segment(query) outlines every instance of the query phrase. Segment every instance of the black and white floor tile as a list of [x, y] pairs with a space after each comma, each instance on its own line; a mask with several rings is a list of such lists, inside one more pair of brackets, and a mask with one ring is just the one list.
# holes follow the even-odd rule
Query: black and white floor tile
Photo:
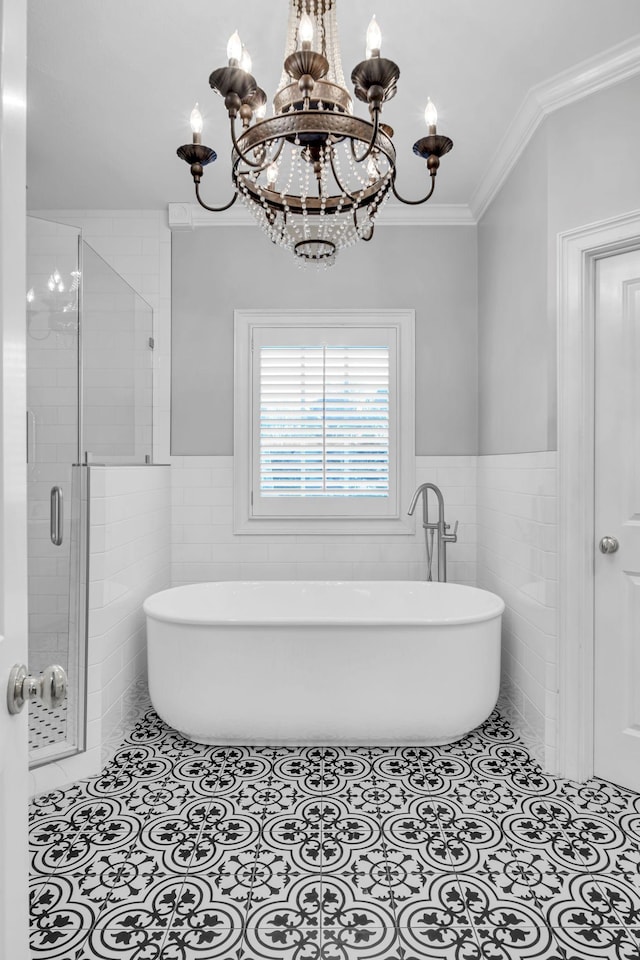
[[546, 776], [497, 711], [481, 728], [457, 743], [438, 748], [258, 747], [205, 747], [185, 740], [148, 710], [98, 777], [34, 799], [31, 809], [31, 957], [46, 960], [591, 960], [640, 960], [640, 797], [597, 779], [581, 785]]
[[67, 703], [66, 699], [60, 706], [51, 709], [47, 707], [39, 700], [33, 700], [29, 702], [28, 735], [29, 750], [31, 751], [65, 741], [67, 736]]

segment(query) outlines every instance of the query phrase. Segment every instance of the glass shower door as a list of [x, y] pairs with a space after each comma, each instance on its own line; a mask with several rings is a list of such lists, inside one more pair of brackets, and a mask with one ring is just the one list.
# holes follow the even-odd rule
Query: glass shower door
[[37, 675], [49, 664], [58, 663], [66, 669], [69, 680], [68, 696], [60, 707], [49, 709], [38, 700], [29, 702], [29, 746], [32, 766], [82, 750], [84, 735], [84, 633], [82, 591], [86, 588], [83, 562], [85, 546], [81, 519], [86, 501], [83, 470], [78, 465], [79, 395], [79, 292], [80, 288], [79, 229], [29, 217], [27, 232], [27, 388], [26, 445], [28, 487], [29, 673]]

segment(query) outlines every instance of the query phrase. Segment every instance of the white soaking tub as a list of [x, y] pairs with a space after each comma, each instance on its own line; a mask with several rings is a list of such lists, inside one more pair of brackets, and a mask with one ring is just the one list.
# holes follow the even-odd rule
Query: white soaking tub
[[331, 744], [443, 744], [459, 738], [487, 719], [497, 700], [500, 675], [500, 630], [504, 601], [490, 592], [456, 584], [407, 581], [266, 581], [256, 582], [228, 581], [181, 586], [152, 595], [143, 603], [147, 619], [149, 686], [152, 703], [162, 719], [190, 739], [206, 744]]

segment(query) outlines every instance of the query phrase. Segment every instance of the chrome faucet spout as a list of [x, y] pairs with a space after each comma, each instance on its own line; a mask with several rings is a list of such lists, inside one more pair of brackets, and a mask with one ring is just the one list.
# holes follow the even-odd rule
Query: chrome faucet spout
[[410, 516], [414, 514], [417, 503], [422, 493], [422, 487], [419, 487], [415, 492], [412, 499], [411, 503], [407, 512]]
[[[457, 542], [457, 521], [452, 535], [448, 533], [449, 526], [445, 521], [444, 497], [439, 487], [431, 482], [427, 482], [420, 485], [415, 491], [408, 510], [408, 515], [413, 515], [419, 499], [422, 498], [423, 508], [422, 526], [425, 531], [425, 535], [427, 551], [427, 579], [431, 580], [432, 547], [434, 532], [437, 532], [438, 568], [438, 580], [445, 583], [447, 578], [446, 569], [446, 543], [451, 542]], [[428, 504], [430, 490], [435, 495], [438, 503], [438, 518], [436, 522], [429, 522]], [[431, 548], [429, 542], [429, 534], [431, 530]]]

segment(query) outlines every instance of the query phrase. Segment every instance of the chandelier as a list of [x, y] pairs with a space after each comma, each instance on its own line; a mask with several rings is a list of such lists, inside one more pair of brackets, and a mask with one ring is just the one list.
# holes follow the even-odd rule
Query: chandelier
[[396, 94], [400, 70], [394, 62], [381, 56], [381, 31], [374, 15], [367, 31], [367, 56], [354, 68], [351, 78], [357, 99], [368, 105], [369, 120], [354, 115], [352, 98], [346, 88], [341, 63], [336, 16], [336, 0], [289, 0], [289, 18], [282, 77], [273, 101], [273, 116], [266, 117], [267, 96], [251, 73], [251, 60], [236, 31], [227, 45], [228, 64], [211, 72], [209, 85], [223, 97], [231, 124], [233, 198], [224, 207], [208, 207], [199, 194], [204, 167], [217, 159], [215, 151], [201, 143], [202, 116], [196, 103], [191, 115], [192, 143], [179, 147], [178, 156], [189, 164], [199, 205], [214, 213], [229, 209], [240, 197], [270, 240], [291, 251], [300, 262], [332, 264], [338, 251], [360, 240], [371, 241], [377, 215], [391, 192], [402, 203], [417, 205], [430, 200], [441, 157], [452, 149], [452, 140], [436, 133], [437, 113], [429, 98], [424, 114], [429, 133], [414, 144], [413, 152], [425, 160], [431, 183], [427, 195], [420, 200], [405, 200], [396, 189], [396, 156], [392, 128], [381, 121], [383, 104]]

